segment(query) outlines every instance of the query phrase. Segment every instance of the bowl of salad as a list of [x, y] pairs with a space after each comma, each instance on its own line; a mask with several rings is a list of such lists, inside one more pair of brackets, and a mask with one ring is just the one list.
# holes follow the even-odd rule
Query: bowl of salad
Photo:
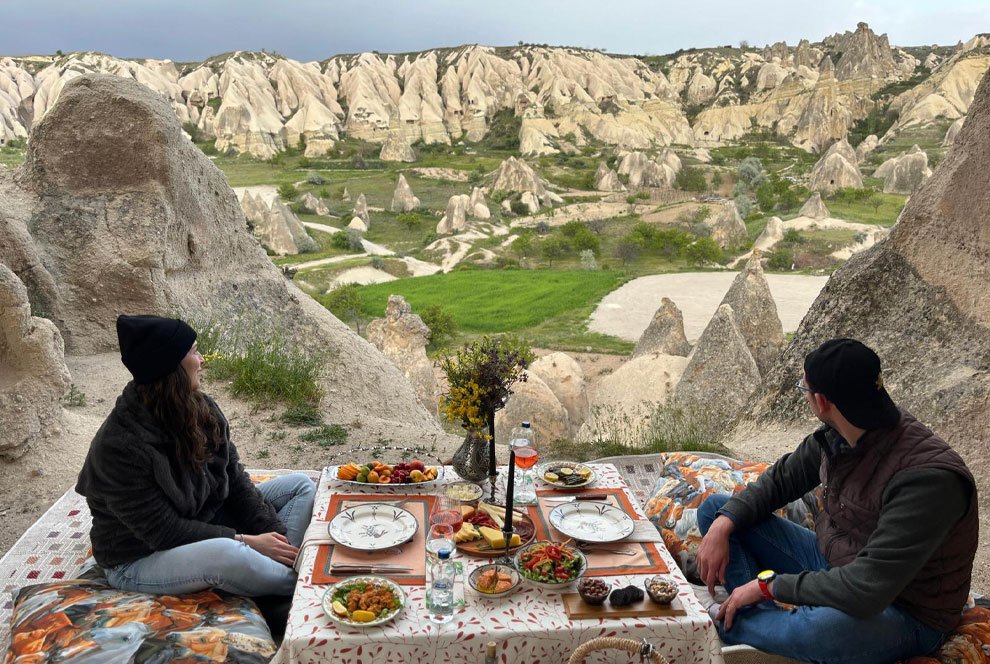
[[563, 589], [572, 586], [583, 574], [587, 568], [587, 559], [578, 549], [572, 546], [546, 541], [537, 541], [522, 548], [515, 554], [514, 563], [522, 578], [536, 586], [548, 589]]

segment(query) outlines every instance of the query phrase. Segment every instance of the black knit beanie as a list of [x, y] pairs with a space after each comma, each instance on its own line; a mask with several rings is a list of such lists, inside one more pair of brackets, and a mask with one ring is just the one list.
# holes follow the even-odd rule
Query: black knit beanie
[[140, 315], [132, 316], [122, 315], [117, 318], [116, 326], [122, 361], [139, 385], [151, 383], [166, 375], [177, 367], [192, 347], [198, 334], [182, 320], [149, 315]]

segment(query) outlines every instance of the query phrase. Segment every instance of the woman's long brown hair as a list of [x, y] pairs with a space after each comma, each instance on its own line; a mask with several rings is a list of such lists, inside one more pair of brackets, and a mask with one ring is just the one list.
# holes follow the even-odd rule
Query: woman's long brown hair
[[188, 375], [180, 364], [173, 371], [151, 384], [136, 386], [139, 397], [168, 435], [175, 440], [177, 461], [185, 470], [198, 472], [205, 464], [220, 442], [221, 436], [220, 424], [200, 390], [193, 390]]

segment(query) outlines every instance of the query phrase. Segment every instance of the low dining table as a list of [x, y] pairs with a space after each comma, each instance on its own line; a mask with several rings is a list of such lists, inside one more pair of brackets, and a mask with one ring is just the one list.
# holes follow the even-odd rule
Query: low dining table
[[[560, 590], [545, 590], [523, 580], [520, 589], [504, 598], [486, 598], [465, 587], [466, 605], [445, 625], [431, 623], [425, 605], [425, 584], [404, 585], [405, 606], [394, 620], [378, 627], [358, 628], [337, 624], [325, 614], [322, 601], [328, 585], [315, 582], [327, 558], [326, 547], [305, 547], [301, 553], [298, 578], [283, 642], [273, 660], [276, 664], [334, 662], [341, 664], [462, 662], [483, 663], [486, 642], [496, 641], [499, 661], [519, 664], [566, 662], [577, 647], [592, 639], [605, 636], [649, 641], [671, 664], [722, 664], [721, 646], [715, 626], [662, 542], [649, 550], [663, 558], [653, 562], [667, 568], [665, 575], [676, 582], [684, 615], [659, 617], [569, 619]], [[324, 528], [332, 506], [336, 510], [343, 494], [353, 501], [362, 494], [381, 495], [381, 487], [340, 482], [327, 468], [320, 477], [311, 530]], [[589, 464], [598, 475], [593, 489], [625, 494], [622, 504], [634, 519], [646, 520], [641, 507], [612, 464]], [[634, 569], [622, 567], [616, 574], [598, 575], [612, 588], [643, 584], [652, 574], [636, 574]], [[463, 563], [465, 586], [468, 573], [492, 559], [469, 557], [460, 552], [458, 559]], [[432, 493], [459, 479], [449, 466], [441, 479], [425, 491]], [[585, 662], [615, 661], [616, 652], [592, 652]], [[402, 489], [401, 499], [415, 494], [415, 486]], [[577, 592], [573, 585], [566, 592]]]

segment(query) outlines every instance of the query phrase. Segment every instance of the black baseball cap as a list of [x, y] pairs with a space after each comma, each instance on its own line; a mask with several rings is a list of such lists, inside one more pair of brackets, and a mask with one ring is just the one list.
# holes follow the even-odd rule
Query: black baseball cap
[[884, 387], [880, 359], [874, 351], [859, 341], [848, 338], [838, 338], [827, 341], [806, 356], [804, 366], [807, 384], [812, 391], [823, 395], [836, 406], [843, 416], [854, 426], [867, 430], [887, 428], [896, 425], [900, 419], [900, 412]]

